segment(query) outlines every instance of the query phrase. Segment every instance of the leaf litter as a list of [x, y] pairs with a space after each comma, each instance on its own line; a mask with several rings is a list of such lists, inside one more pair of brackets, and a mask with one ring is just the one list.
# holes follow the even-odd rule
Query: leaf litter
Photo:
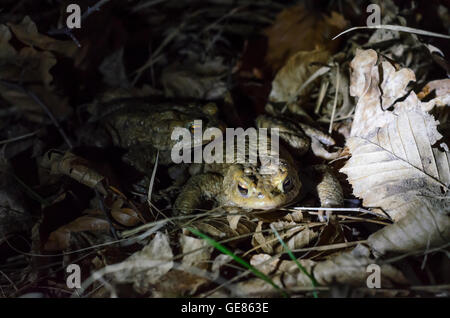
[[[432, 296], [449, 292], [445, 274], [428, 268], [442, 268], [440, 254], [447, 255], [450, 237], [449, 200], [450, 172], [448, 110], [450, 95], [448, 53], [448, 7], [430, 4], [441, 27], [427, 31], [427, 17], [419, 14], [425, 3], [417, 6], [399, 5], [390, 0], [376, 2], [383, 12], [380, 26], [361, 26], [357, 16], [366, 10], [345, 0], [345, 9], [332, 1], [318, 4], [268, 0], [260, 3], [204, 0], [197, 3], [132, 1], [118, 9], [118, 1], [98, 1], [101, 10], [84, 15], [85, 30], [75, 32], [57, 27], [61, 10], [38, 19], [36, 12], [21, 12], [14, 17], [0, 11], [0, 113], [1, 119], [0, 247], [6, 256], [0, 258], [2, 294], [8, 297], [19, 296], [37, 288], [43, 294], [48, 286], [61, 286], [51, 297], [187, 297], [272, 297], [287, 296], [332, 297], [339, 286], [350, 286], [350, 296]], [[116, 98], [148, 98], [158, 100], [197, 100], [218, 102], [229, 126], [251, 125], [258, 114], [266, 112], [328, 131], [333, 138], [311, 139], [312, 152], [302, 159], [309, 164], [325, 163], [336, 172], [344, 191], [344, 207], [321, 208], [316, 198], [308, 196], [283, 208], [266, 211], [238, 211], [220, 207], [182, 216], [172, 214], [173, 202], [194, 166], [170, 170], [157, 160], [146, 177], [122, 161], [120, 149], [103, 148], [104, 135], [93, 127], [102, 114], [93, 106], [110, 102]], [[61, 275], [69, 263], [79, 263], [88, 275], [76, 293], [66, 287]], [[382, 290], [366, 288], [367, 269], [370, 264], [380, 265]], [[102, 23], [114, 29], [99, 41], [93, 36]], [[420, 260], [421, 272], [412, 276], [410, 269]], [[121, 11], [135, 20], [120, 24]], [[47, 10], [56, 5], [45, 3]]]

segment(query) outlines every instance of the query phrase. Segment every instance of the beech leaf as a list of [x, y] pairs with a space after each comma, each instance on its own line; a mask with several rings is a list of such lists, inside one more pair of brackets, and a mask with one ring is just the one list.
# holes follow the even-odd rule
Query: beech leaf
[[[449, 151], [447, 145], [438, 141], [443, 137], [437, 130], [439, 122], [427, 112], [438, 100], [422, 103], [414, 92], [405, 93], [407, 84], [416, 77], [410, 69], [396, 69], [386, 61], [379, 61], [376, 52], [372, 50], [358, 51], [351, 64], [352, 71], [350, 93], [358, 98], [351, 134], [347, 141], [346, 145], [352, 156], [341, 170], [347, 175], [355, 196], [362, 198], [364, 207], [379, 208], [396, 222], [371, 235], [368, 240], [375, 253], [383, 254], [389, 251], [402, 252], [424, 249], [429, 247], [442, 245], [450, 240], [449, 194], [450, 178], [450, 168]], [[444, 88], [439, 101], [446, 100]]]

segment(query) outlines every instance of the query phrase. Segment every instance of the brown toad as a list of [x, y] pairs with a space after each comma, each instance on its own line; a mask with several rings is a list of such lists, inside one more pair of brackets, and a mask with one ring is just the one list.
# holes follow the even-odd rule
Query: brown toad
[[99, 113], [94, 120], [99, 121], [114, 145], [128, 150], [124, 157], [125, 161], [140, 171], [147, 174], [151, 173], [158, 152], [159, 152], [158, 163], [165, 165], [171, 164], [171, 150], [177, 141], [170, 138], [175, 127], [183, 127], [193, 133], [197, 128], [194, 123], [195, 120], [202, 120], [204, 130], [210, 127], [223, 127], [217, 118], [218, 112], [217, 106], [213, 103], [202, 104], [198, 103], [180, 103], [167, 101], [161, 102], [151, 102], [146, 98], [120, 98], [102, 104]]
[[[316, 179], [314, 187], [322, 206], [330, 207], [342, 205], [343, 199], [342, 190], [339, 183], [332, 173], [324, 166], [315, 166], [300, 172], [289, 151], [280, 145], [278, 153], [268, 152], [269, 157], [279, 155], [279, 161], [274, 164], [275, 160], [269, 160], [270, 164], [263, 164], [260, 159], [256, 162], [242, 162], [214, 163], [206, 163], [201, 165], [200, 172], [192, 177], [183, 188], [175, 203], [174, 207], [176, 212], [187, 214], [201, 207], [205, 201], [213, 200], [218, 206], [235, 207], [247, 210], [259, 209], [266, 210], [286, 205], [305, 194], [307, 179]], [[256, 121], [257, 127], [266, 128], [278, 128], [280, 139], [303, 155], [309, 148], [313, 137], [332, 144], [332, 139], [318, 130], [306, 126], [302, 127], [295, 123], [266, 116], [259, 116]], [[244, 149], [235, 149], [236, 153], [244, 150], [249, 158], [249, 142], [247, 138]], [[267, 139], [266, 149], [269, 148], [270, 139]]]

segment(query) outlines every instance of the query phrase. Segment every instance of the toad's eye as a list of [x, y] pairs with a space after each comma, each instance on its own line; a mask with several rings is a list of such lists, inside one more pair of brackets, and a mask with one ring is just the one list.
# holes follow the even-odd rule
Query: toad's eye
[[286, 177], [284, 181], [283, 182], [283, 190], [285, 193], [291, 190], [293, 186], [293, 184], [290, 177]]
[[240, 194], [245, 197], [248, 195], [248, 188], [246, 186], [239, 183], [238, 186], [237, 185]]

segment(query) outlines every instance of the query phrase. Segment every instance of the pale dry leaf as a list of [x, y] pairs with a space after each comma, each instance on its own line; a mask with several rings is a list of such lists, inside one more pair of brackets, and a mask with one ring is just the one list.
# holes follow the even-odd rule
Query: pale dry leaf
[[391, 107], [397, 99], [401, 98], [407, 94], [407, 85], [411, 82], [416, 80], [414, 72], [411, 69], [405, 68], [396, 71], [393, 65], [386, 61], [381, 62], [381, 67], [383, 71], [383, 80], [380, 85], [381, 91], [382, 91], [381, 98], [381, 109], [384, 111]]
[[[437, 129], [439, 122], [424, 110], [430, 109], [430, 104], [436, 103], [436, 98], [426, 103], [421, 102], [415, 93], [410, 91], [404, 99], [408, 82], [414, 79], [414, 75], [410, 69], [395, 70], [392, 65], [383, 60], [377, 67], [377, 55], [373, 50], [358, 51], [352, 63], [352, 72], [351, 95], [359, 97], [351, 134], [346, 144], [352, 156], [341, 171], [347, 174], [355, 195], [363, 199], [363, 205], [367, 207], [379, 208], [397, 222], [372, 235], [369, 240], [372, 248], [381, 255], [389, 251], [403, 252], [441, 245], [450, 240], [449, 204], [450, 166], [448, 147], [443, 143], [436, 145], [442, 136]], [[383, 82], [379, 84], [380, 78], [379, 67], [383, 70]]]
[[213, 248], [205, 240], [191, 237], [184, 235], [180, 235], [180, 244], [182, 248], [182, 252], [184, 255], [182, 261], [182, 265], [193, 266], [200, 268], [207, 269], [209, 266], [208, 260], [209, 262]]
[[262, 226], [263, 222], [261, 220], [258, 224], [252, 237], [252, 241], [251, 242], [254, 247], [258, 247], [262, 249], [265, 253], [271, 254], [273, 253], [273, 249], [272, 245], [274, 244], [268, 244], [270, 243], [266, 241], [266, 238], [262, 232]]
[[357, 49], [356, 55], [350, 64], [351, 72], [351, 76], [350, 95], [357, 98], [357, 103], [351, 131], [351, 136], [357, 136], [366, 134], [375, 128], [384, 126], [386, 122], [390, 120], [393, 116], [392, 112], [387, 112], [382, 109], [380, 103], [380, 99], [381, 93], [379, 85], [380, 76], [377, 64], [378, 56], [374, 50], [363, 50]]
[[213, 280], [217, 279], [220, 275], [220, 271], [223, 266], [231, 262], [234, 259], [229, 255], [223, 254], [219, 254], [214, 260], [212, 266], [211, 265], [212, 278]]
[[450, 241], [450, 218], [448, 215], [449, 208], [448, 203], [435, 199], [426, 199], [421, 202], [420, 199], [416, 199], [411, 205], [412, 213], [394, 224], [385, 227], [369, 236], [368, 243], [371, 247], [373, 252], [376, 256], [380, 256], [388, 252], [401, 253], [407, 253], [415, 250], [422, 251], [435, 246], [443, 246]]
[[[339, 284], [366, 287], [367, 274], [367, 266], [374, 263], [374, 260], [369, 258], [370, 252], [367, 247], [359, 245], [351, 251], [343, 253], [324, 261], [319, 262], [303, 259], [298, 259], [298, 261], [308, 273], [314, 273], [314, 276], [319, 286], [329, 286], [332, 284]], [[311, 280], [298, 266], [294, 261], [283, 260], [277, 266], [277, 271], [273, 274], [269, 276], [276, 285], [285, 287], [289, 291], [304, 287], [312, 288], [312, 284]], [[236, 283], [235, 290], [238, 296], [243, 297], [277, 295], [279, 292], [266, 282], [260, 279], [251, 279], [237, 284]], [[390, 264], [380, 264], [381, 278], [381, 287], [386, 288], [392, 287], [398, 284], [408, 284], [408, 282], [402, 273]], [[268, 256], [260, 258], [266, 260]], [[264, 269], [260, 265], [259, 268]]]
[[[414, 109], [418, 107], [425, 111], [429, 111], [436, 105], [440, 106], [450, 101], [450, 93], [448, 89], [448, 82], [441, 80], [434, 83], [430, 81], [428, 89], [424, 87], [425, 91], [436, 89], [436, 98], [426, 102], [421, 102], [414, 92], [409, 92], [407, 87], [409, 83], [416, 80], [414, 72], [410, 69], [404, 68], [398, 70], [389, 62], [378, 56], [376, 52], [372, 49], [366, 50], [357, 49], [355, 57], [350, 63], [351, 75], [350, 95], [357, 98], [357, 102], [354, 119], [351, 130], [351, 136], [364, 136], [370, 133], [373, 129], [383, 127], [394, 118], [401, 109]], [[422, 93], [418, 95], [423, 98], [426, 93]]]
[[304, 51], [298, 52], [291, 57], [276, 75], [272, 83], [272, 89], [269, 96], [269, 100], [272, 102], [288, 102], [298, 97], [306, 96], [311, 91], [312, 85], [307, 86], [300, 91], [299, 90], [308, 79], [315, 72], [324, 64], [326, 63], [330, 55], [328, 51], [318, 49], [320, 50]]
[[158, 282], [160, 278], [171, 270], [173, 266], [173, 253], [170, 245], [168, 236], [162, 232], [157, 232], [153, 240], [140, 251], [136, 252], [121, 263], [122, 270], [114, 272], [113, 275], [114, 279], [118, 282], [128, 282], [133, 283], [134, 288], [139, 291], [146, 291], [150, 284], [154, 284]]
[[225, 217], [214, 217], [192, 223], [200, 231], [208, 235], [218, 239], [222, 239], [234, 237], [251, 233], [253, 233], [256, 227], [256, 224], [245, 217], [241, 217], [233, 220], [238, 222], [232, 225], [236, 227], [233, 229], [230, 225], [229, 220]]
[[276, 270], [277, 266], [279, 262], [279, 257], [272, 257], [271, 255], [262, 253], [261, 254], [257, 254], [252, 256], [250, 260], [250, 264], [260, 271], [266, 275], [268, 275]]
[[362, 199], [365, 207], [381, 207], [395, 222], [404, 217], [410, 212], [416, 213], [421, 206], [426, 207], [425, 202], [432, 200], [448, 192], [450, 181], [449, 153], [431, 146], [441, 137], [436, 128], [436, 124], [433, 117], [419, 109], [413, 111], [403, 111], [386, 126], [376, 130], [366, 137], [352, 137], [347, 140], [347, 144], [352, 156], [341, 171], [347, 174], [349, 181], [352, 185], [354, 194]]
[[[290, 250], [300, 249], [310, 244], [315, 239], [318, 237], [318, 232], [311, 229], [300, 224], [298, 224], [293, 221], [279, 221], [271, 223], [276, 229]], [[263, 222], [259, 222], [255, 231], [252, 237], [252, 244], [255, 248], [259, 249], [268, 254], [273, 254], [273, 252], [280, 253], [284, 251], [284, 247], [280, 243], [275, 234], [271, 231], [266, 234], [262, 233], [262, 226]]]
[[[309, 228], [306, 228], [301, 231], [295, 234], [285, 242], [289, 249], [292, 250], [300, 249], [304, 247], [309, 245], [312, 241], [318, 237], [318, 232], [313, 230]], [[277, 246], [275, 252], [279, 253], [284, 251], [284, 248], [281, 244]]]
[[435, 80], [428, 83], [417, 96], [421, 100], [427, 96], [434, 91], [436, 96], [433, 100], [432, 98], [432, 103], [427, 103], [428, 106], [423, 109], [427, 111], [431, 111], [435, 106], [441, 107], [450, 105], [450, 79], [443, 79], [439, 80]]
[[240, 220], [242, 216], [243, 215], [229, 215], [228, 214], [227, 219], [229, 223], [230, 228], [234, 230], [237, 230], [237, 227]]
[[[367, 266], [374, 263], [374, 260], [369, 258], [368, 253], [368, 248], [362, 245], [357, 245], [352, 251], [339, 254], [335, 257], [325, 261], [317, 263], [314, 267], [314, 276], [319, 284], [324, 285], [329, 285], [333, 283], [348, 284], [355, 286], [365, 286], [368, 275], [367, 270]], [[381, 285], [385, 288], [393, 287], [396, 284], [408, 284], [407, 280], [401, 272], [390, 264], [379, 264], [381, 274]], [[298, 275], [304, 275], [302, 272]]]

